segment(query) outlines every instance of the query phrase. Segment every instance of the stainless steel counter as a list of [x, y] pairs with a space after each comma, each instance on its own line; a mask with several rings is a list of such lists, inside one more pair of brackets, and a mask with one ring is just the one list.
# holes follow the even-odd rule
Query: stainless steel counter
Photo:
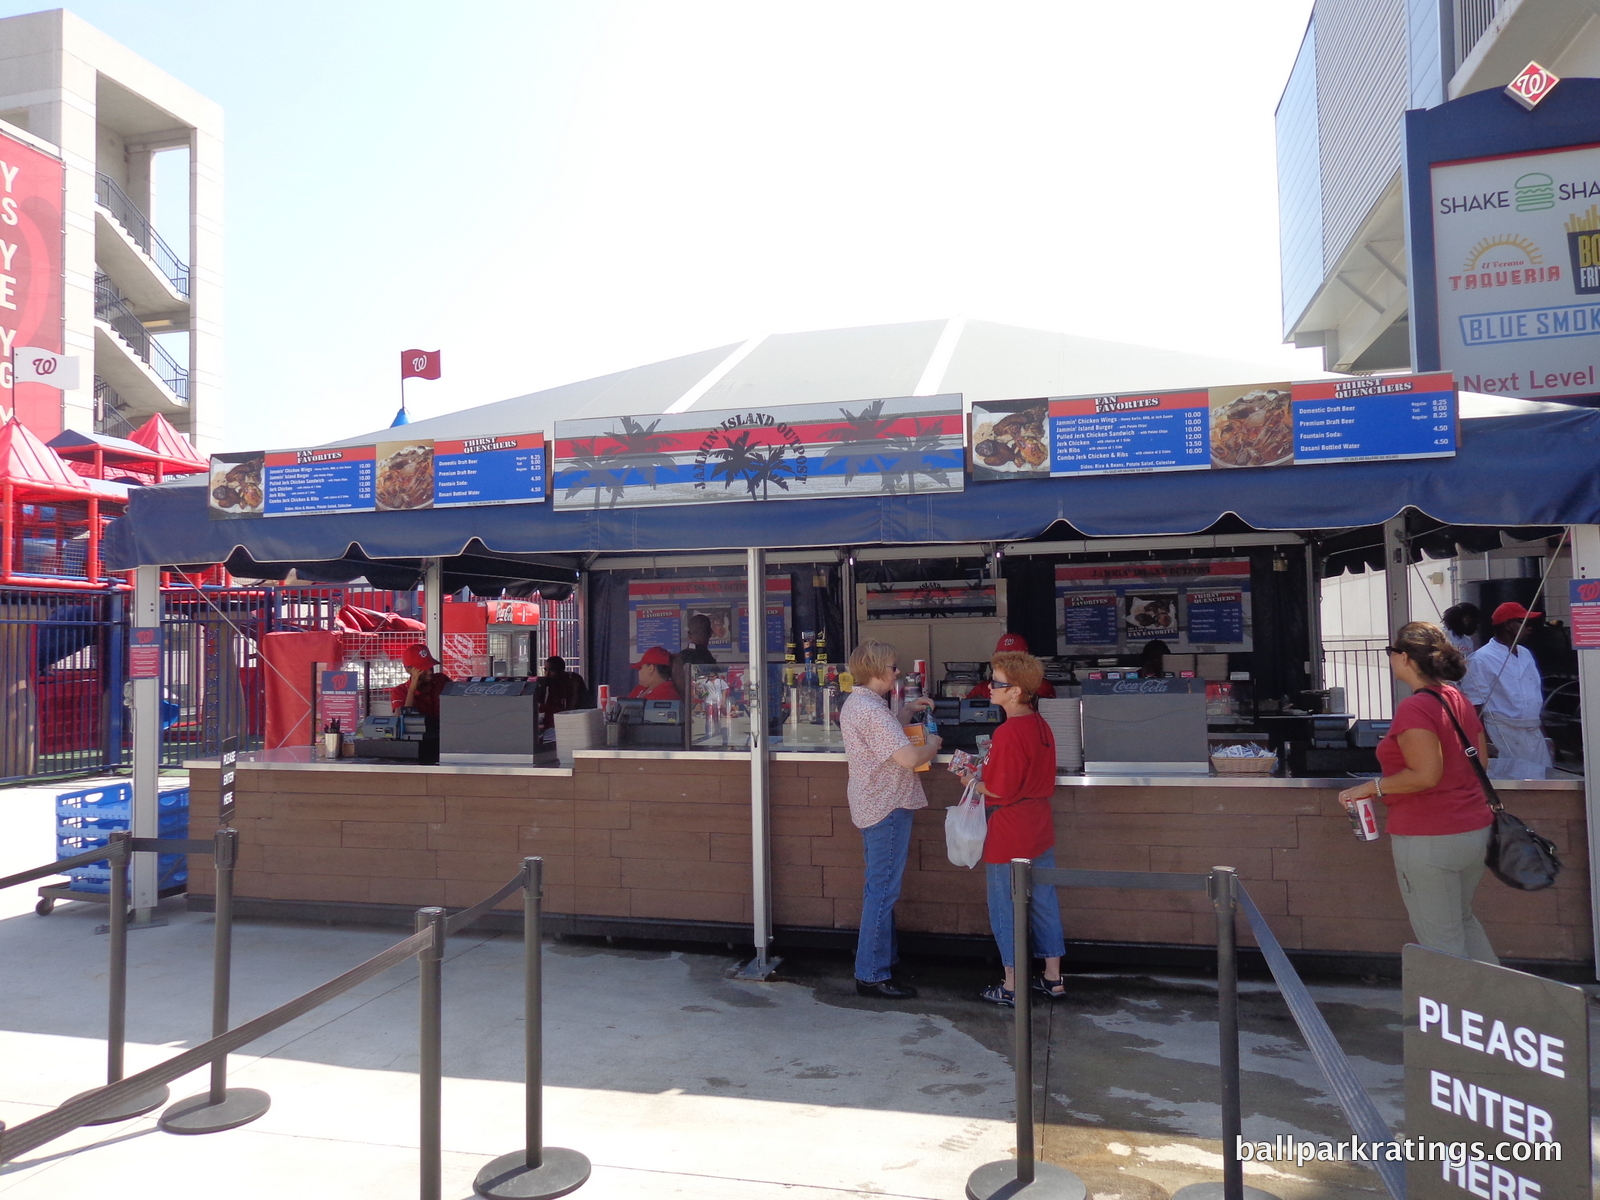
[[[240, 769], [383, 772], [405, 771], [445, 775], [482, 775], [571, 777], [571, 766], [420, 765], [393, 760], [369, 759], [325, 759], [310, 746], [240, 753]], [[1356, 782], [1350, 777], [1318, 778], [1287, 778], [1270, 776], [1146, 775], [1058, 775], [1058, 787], [1145, 787], [1343, 789]], [[574, 751], [576, 759], [719, 761], [748, 762], [748, 753], [740, 751], [682, 751], [662, 749], [599, 749]], [[1577, 776], [1546, 780], [1496, 780], [1496, 788], [1505, 791], [1582, 791], [1583, 779]], [[776, 751], [771, 753], [772, 761], [787, 762], [829, 760], [844, 766], [843, 752]], [[185, 761], [185, 769], [216, 768], [219, 764], [215, 757]], [[935, 763], [948, 764], [951, 756], [939, 755]]]

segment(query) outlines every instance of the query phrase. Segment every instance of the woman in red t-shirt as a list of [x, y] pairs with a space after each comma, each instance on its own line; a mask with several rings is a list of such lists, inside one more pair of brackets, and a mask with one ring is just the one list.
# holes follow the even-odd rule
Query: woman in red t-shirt
[[1414, 692], [1399, 703], [1388, 734], [1376, 749], [1383, 776], [1340, 792], [1339, 799], [1348, 809], [1356, 799], [1377, 798], [1388, 807], [1387, 827], [1401, 891], [1417, 942], [1428, 948], [1495, 964], [1499, 961], [1470, 905], [1485, 867], [1485, 855], [1493, 819], [1477, 774], [1462, 745], [1458, 724], [1477, 751], [1480, 763], [1488, 758], [1483, 724], [1470, 703], [1451, 683], [1465, 676], [1465, 660], [1440, 627], [1414, 621], [1402, 627], [1387, 652], [1394, 676]]
[[[1054, 825], [1051, 800], [1055, 787], [1056, 758], [1053, 732], [1031, 705], [1044, 678], [1040, 660], [1024, 652], [1000, 652], [991, 659], [991, 697], [1006, 713], [1006, 721], [995, 731], [978, 786], [990, 815], [983, 854], [991, 925], [1005, 969], [1004, 981], [981, 992], [981, 998], [1005, 1006], [1014, 1006], [1016, 979], [1010, 861], [1026, 857], [1037, 867], [1054, 868]], [[1064, 952], [1064, 936], [1055, 886], [1033, 886], [1031, 897], [1030, 924], [1035, 956], [1044, 959], [1043, 975], [1031, 986], [1055, 1000], [1066, 995], [1059, 962]]]

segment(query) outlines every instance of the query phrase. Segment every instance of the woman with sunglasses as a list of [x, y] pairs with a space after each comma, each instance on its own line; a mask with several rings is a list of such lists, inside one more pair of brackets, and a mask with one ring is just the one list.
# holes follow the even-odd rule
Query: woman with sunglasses
[[1403, 626], [1386, 652], [1393, 675], [1414, 691], [1399, 704], [1387, 735], [1376, 750], [1383, 777], [1343, 790], [1338, 797], [1348, 810], [1356, 799], [1379, 799], [1388, 809], [1387, 827], [1400, 888], [1417, 942], [1431, 949], [1495, 964], [1499, 961], [1471, 907], [1474, 893], [1485, 868], [1485, 854], [1493, 819], [1479, 780], [1462, 744], [1463, 732], [1485, 762], [1488, 754], [1483, 726], [1473, 706], [1452, 683], [1463, 678], [1467, 666], [1446, 632], [1431, 623], [1413, 622]]
[[[1006, 713], [1006, 719], [995, 732], [978, 787], [989, 811], [984, 853], [990, 923], [1004, 966], [1004, 981], [981, 992], [982, 999], [1005, 1006], [1015, 1006], [1016, 972], [1010, 862], [1025, 857], [1038, 867], [1053, 868], [1055, 835], [1051, 798], [1055, 790], [1056, 760], [1054, 737], [1048, 725], [1031, 704], [1043, 681], [1043, 666], [1031, 653], [999, 652], [991, 660], [990, 698]], [[1034, 954], [1044, 960], [1042, 977], [1032, 981], [1034, 989], [1055, 1000], [1066, 995], [1061, 973], [1064, 937], [1055, 886], [1034, 886], [1031, 897], [1030, 924]]]

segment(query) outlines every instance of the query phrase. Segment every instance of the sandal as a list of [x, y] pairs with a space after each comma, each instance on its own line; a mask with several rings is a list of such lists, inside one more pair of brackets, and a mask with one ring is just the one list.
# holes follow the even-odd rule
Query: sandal
[[1032, 985], [1033, 990], [1053, 1000], [1064, 999], [1067, 994], [1064, 977], [1052, 980], [1042, 975], [1034, 978]]
[[1015, 992], [1004, 988], [1003, 983], [997, 983], [987, 988], [980, 993], [980, 999], [1004, 1007], [1015, 1007]]

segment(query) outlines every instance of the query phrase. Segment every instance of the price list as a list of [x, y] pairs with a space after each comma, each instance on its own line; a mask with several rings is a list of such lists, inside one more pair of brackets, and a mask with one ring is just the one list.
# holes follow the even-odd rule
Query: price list
[[304, 450], [270, 453], [265, 456], [263, 474], [264, 514], [270, 516], [374, 511], [375, 449], [372, 445], [331, 449]]
[[1457, 452], [1457, 400], [1453, 376], [1446, 374], [1390, 378], [1374, 377], [1295, 384], [1291, 392], [1295, 464], [1309, 464], [1448, 457]]
[[545, 446], [543, 433], [436, 441], [434, 451], [434, 507], [454, 507], [540, 501], [546, 499]]
[[1105, 593], [1069, 594], [1062, 598], [1061, 626], [1063, 642], [1072, 646], [1117, 645], [1119, 632], [1118, 613], [1119, 597], [1114, 591]]
[[1211, 462], [1208, 444], [1209, 392], [1197, 391], [1148, 395], [1131, 395], [1052, 400], [1049, 407], [1051, 475], [1060, 476], [1210, 469]]

